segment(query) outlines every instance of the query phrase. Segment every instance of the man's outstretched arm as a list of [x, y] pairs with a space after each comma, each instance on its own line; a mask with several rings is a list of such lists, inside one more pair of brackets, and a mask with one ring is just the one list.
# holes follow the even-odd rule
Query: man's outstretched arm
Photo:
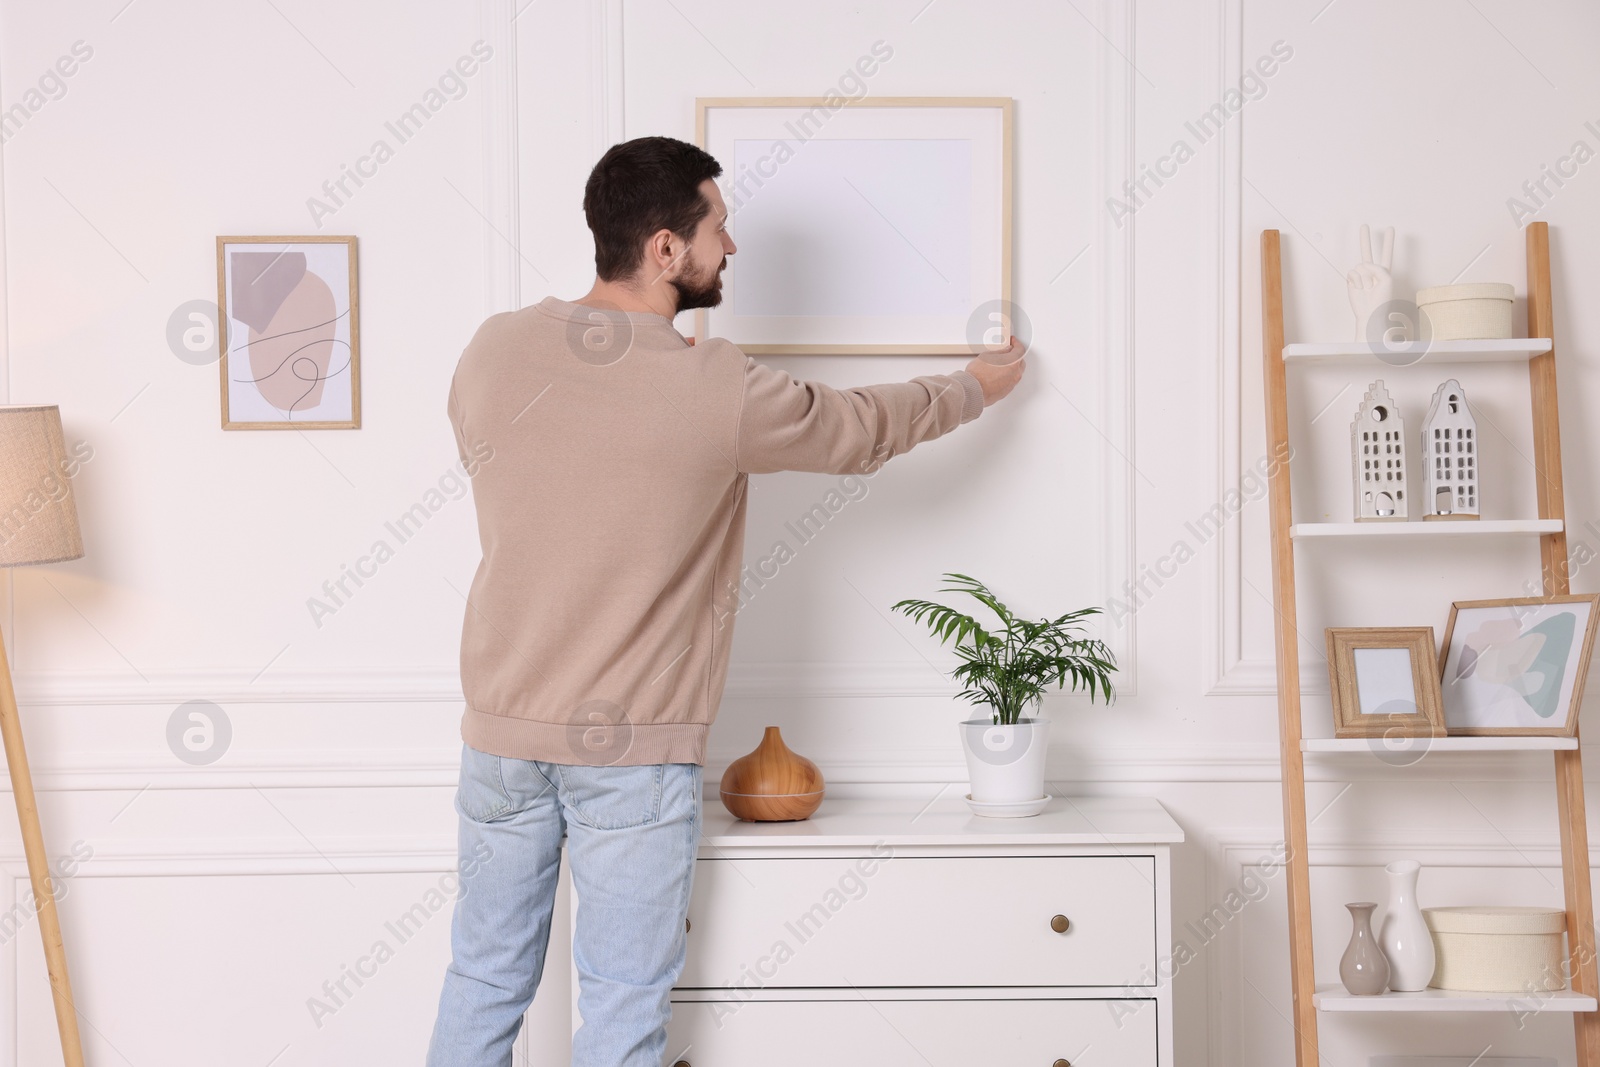
[[873, 470], [892, 457], [978, 417], [984, 408], [1008, 395], [1023, 375], [1025, 347], [1013, 337], [1008, 348], [986, 352], [953, 374], [920, 376], [906, 382], [842, 389], [794, 378], [786, 372], [749, 360], [746, 366], [742, 404], [737, 432], [735, 462], [743, 473], [763, 473], [786, 470], [832, 473], [861, 473]]

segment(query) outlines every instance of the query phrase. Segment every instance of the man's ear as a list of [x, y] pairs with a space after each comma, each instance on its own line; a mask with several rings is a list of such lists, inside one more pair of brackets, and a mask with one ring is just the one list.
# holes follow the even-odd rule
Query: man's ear
[[657, 254], [669, 264], [663, 270], [670, 270], [673, 264], [674, 254], [671, 250], [678, 238], [669, 230], [661, 230], [651, 238], [648, 248], [652, 261]]

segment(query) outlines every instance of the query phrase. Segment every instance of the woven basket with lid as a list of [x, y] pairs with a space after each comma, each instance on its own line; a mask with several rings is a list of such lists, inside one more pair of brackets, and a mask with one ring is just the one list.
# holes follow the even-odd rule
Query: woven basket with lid
[[1417, 291], [1416, 301], [1420, 314], [1427, 320], [1428, 334], [1432, 340], [1456, 340], [1508, 338], [1512, 336], [1512, 312], [1515, 289], [1510, 283], [1469, 283], [1428, 288]]
[[1567, 985], [1563, 941], [1566, 924], [1565, 912], [1560, 908], [1493, 906], [1424, 908], [1423, 915], [1435, 945], [1436, 965], [1431, 987], [1467, 991], [1524, 993], [1564, 989]]

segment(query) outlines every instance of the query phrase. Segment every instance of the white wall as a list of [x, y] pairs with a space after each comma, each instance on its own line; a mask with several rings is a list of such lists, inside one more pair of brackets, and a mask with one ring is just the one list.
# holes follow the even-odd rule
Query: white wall
[[[1265, 510], [1254, 493], [1216, 538], [1186, 526], [1223, 502], [1264, 452], [1259, 366], [1258, 231], [1283, 230], [1290, 339], [1342, 339], [1350, 326], [1343, 285], [1360, 222], [1396, 226], [1400, 290], [1455, 280], [1523, 280], [1522, 236], [1505, 202], [1581, 139], [1600, 149], [1592, 45], [1600, 19], [1589, 5], [1334, 0], [1100, 3], [822, 0], [773, 12], [722, 0], [238, 5], [111, 0], [90, 7], [0, 2], [0, 105], [11, 107], [80, 39], [94, 52], [0, 149], [8, 402], [60, 403], [68, 435], [95, 450], [75, 483], [89, 555], [76, 563], [16, 573], [7, 627], [51, 851], [91, 848], [62, 904], [90, 1059], [141, 1064], [420, 1062], [447, 952], [447, 910], [318, 1026], [306, 1002], [384, 938], [384, 922], [423, 899], [452, 863], [461, 598], [477, 560], [471, 503], [455, 499], [320, 628], [305, 604], [445, 474], [455, 458], [443, 393], [461, 347], [487, 312], [585, 291], [593, 274], [581, 183], [606, 145], [652, 132], [692, 139], [695, 96], [819, 95], [879, 38], [895, 49], [869, 86], [880, 95], [1004, 95], [1016, 98], [1015, 295], [1035, 324], [1029, 376], [1014, 398], [972, 426], [896, 461], [740, 613], [729, 692], [711, 745], [710, 780], [771, 723], [820, 764], [837, 794], [900, 790], [929, 796], [962, 780], [942, 652], [887, 605], [934, 590], [941, 570], [972, 571], [1032, 614], [1139, 596], [1105, 631], [1125, 664], [1116, 708], [1057, 697], [1052, 776], [1059, 792], [1155, 794], [1190, 832], [1175, 858], [1174, 928], [1200, 920], [1280, 838]], [[306, 205], [480, 39], [494, 58], [319, 231], [360, 235], [365, 428], [358, 432], [221, 432], [215, 368], [179, 361], [165, 339], [173, 309], [215, 295], [215, 236], [318, 232]], [[1309, 766], [1319, 977], [1333, 981], [1350, 899], [1381, 897], [1381, 863], [1404, 854], [1423, 860], [1425, 902], [1556, 902], [1560, 887], [1548, 759], [1434, 759], [1402, 771], [1352, 759]], [[1177, 975], [1179, 1058], [1183, 1065], [1282, 1064], [1291, 1056], [1282, 880], [1275, 880]], [[1309, 730], [1328, 729], [1319, 632], [1324, 625], [1443, 624], [1449, 600], [1518, 592], [1533, 549], [1497, 544], [1415, 552], [1364, 583], [1328, 579], [1358, 554], [1301, 552]], [[1536, 213], [1551, 224], [1569, 508], [1576, 545], [1600, 516], [1587, 420], [1600, 388], [1585, 372], [1600, 324], [1582, 299], [1599, 279], [1600, 164], [1587, 165]], [[1326, 1062], [1361, 1065], [1375, 1051], [1572, 1057], [1564, 1018], [1327, 1023]], [[0, 1067], [59, 1063], [36, 929], [29, 922], [0, 944]], [[1308, 377], [1294, 400], [1306, 418], [1333, 404], [1296, 447], [1301, 512], [1344, 507], [1343, 435], [1365, 380]], [[1488, 374], [1463, 383], [1504, 432], [1485, 507], [1508, 514], [1529, 500], [1524, 388]], [[219, 704], [233, 729], [227, 753], [208, 767], [179, 762], [165, 742], [173, 710], [194, 698]], [[832, 481], [781, 474], [757, 482], [748, 539], [753, 558]], [[959, 359], [785, 358], [789, 371], [845, 385], [955, 368]], [[1200, 144], [1191, 123], [1280, 40], [1293, 50], [1219, 134]], [[1105, 200], [1182, 139], [1196, 151], [1117, 224]], [[20, 842], [0, 817], [0, 916], [26, 894]], [[559, 1063], [561, 987], [554, 986], [529, 1062]], [[1432, 383], [1397, 395], [1416, 419]], [[1600, 589], [1592, 564], [1573, 586]]]

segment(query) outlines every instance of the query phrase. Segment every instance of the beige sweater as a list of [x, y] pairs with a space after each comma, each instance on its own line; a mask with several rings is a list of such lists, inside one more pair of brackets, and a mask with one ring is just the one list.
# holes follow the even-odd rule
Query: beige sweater
[[917, 377], [908, 382], [840, 390], [758, 363], [723, 338], [690, 345], [661, 314], [604, 311], [549, 296], [536, 305], [487, 318], [464, 349], [453, 377], [447, 411], [472, 482], [482, 553], [465, 610], [460, 665], [466, 708], [460, 733], [468, 746], [503, 756], [570, 764], [704, 763], [708, 731], [724, 689], [740, 581], [749, 474], [786, 470], [859, 474], [979, 416], [983, 408], [981, 386], [968, 371]]

